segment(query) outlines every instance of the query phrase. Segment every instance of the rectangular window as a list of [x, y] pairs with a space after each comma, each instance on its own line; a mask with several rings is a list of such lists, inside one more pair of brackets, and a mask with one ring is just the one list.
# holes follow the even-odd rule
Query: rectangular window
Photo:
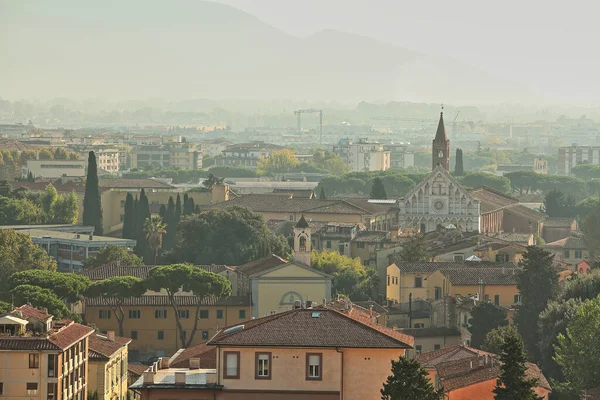
[[36, 383], [27, 383], [26, 386], [27, 391], [27, 395], [32, 396], [37, 396], [38, 392], [38, 384]]
[[454, 254], [454, 261], [464, 261], [464, 254]]
[[56, 395], [57, 389], [57, 384], [55, 383], [48, 383], [47, 386], [47, 400], [54, 400]]
[[424, 323], [415, 323], [414, 326], [414, 328], [421, 329], [423, 329], [425, 327]]
[[515, 295], [514, 296], [514, 304], [521, 304], [521, 295], [519, 294]]
[[421, 288], [422, 286], [422, 277], [418, 277], [420, 276], [416, 277], [415, 276], [414, 283], [414, 287], [417, 288]]
[[390, 286], [390, 277], [388, 274], [387, 279], [387, 286]]
[[434, 344], [434, 350], [439, 350], [441, 348], [439, 344]]
[[155, 318], [158, 319], [166, 319], [167, 317], [167, 310], [165, 309], [157, 309], [159, 310], [155, 310]]
[[240, 352], [232, 352], [224, 351], [224, 359], [223, 374], [224, 378], [233, 379], [239, 379], [240, 375]]
[[331, 249], [332, 248], [332, 244], [330, 240], [326, 241], [326, 247], [327, 249]]
[[435, 300], [437, 300], [441, 299], [442, 295], [442, 291], [441, 287], [435, 287], [434, 292], [435, 290]]
[[246, 319], [246, 310], [239, 310], [239, 319]]
[[564, 250], [564, 258], [566, 259], [570, 258], [570, 250]]
[[357, 242], [357, 248], [364, 249], [365, 245], [365, 243], [363, 242]]
[[29, 354], [29, 368], [31, 369], [35, 369], [39, 368], [39, 354]]
[[99, 319], [110, 319], [111, 317], [111, 310], [99, 310]]
[[130, 336], [132, 340], [137, 340], [138, 336], [138, 332], [132, 330]]
[[139, 310], [129, 310], [128, 314], [130, 319], [139, 319], [141, 316], [141, 311]]
[[209, 338], [209, 332], [205, 330], [203, 330], [202, 333], [202, 339], [204, 340], [208, 340]]
[[494, 304], [498, 306], [500, 305], [500, 295], [495, 295], [494, 298]]
[[415, 348], [417, 354], [420, 354], [422, 350], [422, 345], [416, 345]]
[[575, 250], [575, 258], [582, 258], [582, 251], [580, 250]]
[[48, 377], [54, 377], [56, 376], [57, 364], [57, 359], [58, 359], [57, 355], [53, 354], [48, 354], [47, 358], [48, 364]]
[[220, 309], [216, 311], [216, 315], [217, 319], [223, 319], [224, 317], [224, 311]]
[[322, 353], [307, 353], [306, 356], [307, 369], [306, 374], [306, 380], [322, 380]]
[[209, 310], [200, 310], [200, 319], [208, 319], [209, 317]]
[[0, 382], [0, 395], [3, 395], [3, 382]]
[[189, 310], [178, 310], [178, 314], [179, 318], [184, 319], [189, 319]]
[[489, 294], [485, 294], [484, 297], [484, 301], [490, 301], [490, 299]]
[[157, 339], [159, 340], [163, 340], [164, 338], [164, 331], [157, 331]]
[[271, 360], [271, 352], [267, 352], [263, 353], [256, 353], [256, 372], [255, 379], [271, 379], [271, 366], [270, 368]]

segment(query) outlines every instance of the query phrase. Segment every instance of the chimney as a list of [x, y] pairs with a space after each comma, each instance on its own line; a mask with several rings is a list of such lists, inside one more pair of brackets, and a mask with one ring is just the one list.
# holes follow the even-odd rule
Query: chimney
[[115, 339], [115, 331], [107, 331], [107, 335], [106, 333], [107, 338], [109, 341], [113, 341], [114, 343]]
[[305, 308], [312, 308], [312, 301], [308, 300], [307, 299]]
[[153, 384], [154, 382], [154, 372], [152, 371], [146, 371], [144, 372], [143, 373], [143, 383], [144, 385], [149, 384]]
[[93, 240], [93, 233], [91, 234], [89, 234], [89, 239], [90, 241]]
[[79, 239], [80, 239], [80, 235], [81, 236], [79, 232], [76, 233], [76, 238]]
[[189, 369], [200, 369], [200, 358], [190, 358], [189, 361]]
[[373, 317], [373, 307], [371, 304], [369, 307], [369, 313], [370, 317]]
[[169, 358], [167, 357], [161, 357], [159, 360], [159, 369], [168, 369], [169, 367]]
[[293, 309], [301, 309], [302, 307], [302, 302], [299, 300], [295, 300], [294, 304]]
[[322, 301], [322, 305], [325, 306], [326, 304], [326, 298], [323, 298]]
[[186, 383], [186, 372], [184, 371], [178, 371], [176, 372], [175, 373], [175, 385], [185, 385]]

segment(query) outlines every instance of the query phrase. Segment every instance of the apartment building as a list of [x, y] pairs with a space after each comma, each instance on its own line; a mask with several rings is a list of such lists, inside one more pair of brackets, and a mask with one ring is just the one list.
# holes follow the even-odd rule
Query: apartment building
[[267, 157], [274, 151], [283, 149], [285, 147], [254, 140], [253, 142], [235, 144], [227, 147], [220, 155], [215, 157], [215, 162], [217, 166], [238, 166], [250, 168], [256, 168], [259, 159]]
[[[130, 359], [141, 361], [154, 357], [172, 356], [182, 345], [177, 328], [175, 315], [167, 296], [156, 294], [130, 298], [126, 299], [122, 307], [125, 314], [123, 323], [124, 335], [132, 339], [129, 348]], [[210, 339], [220, 329], [225, 326], [243, 323], [251, 317], [250, 296], [231, 296], [222, 298], [212, 297], [207, 297], [202, 300], [196, 332], [193, 340], [193, 344], [203, 343]], [[114, 309], [116, 299], [104, 298], [85, 298], [84, 303], [84, 317], [86, 322], [94, 325], [101, 331], [118, 331], [119, 326]], [[197, 298], [192, 295], [182, 295], [176, 297], [179, 309], [180, 320], [187, 336], [192, 333], [195, 321]]]
[[391, 164], [391, 151], [385, 150], [383, 145], [376, 142], [372, 142], [365, 138], [355, 142], [350, 139], [343, 139], [338, 142], [338, 145], [333, 147], [333, 152], [339, 155], [346, 163], [349, 167], [350, 171], [354, 172], [371, 171], [384, 171], [390, 168]]
[[596, 146], [578, 146], [576, 143], [571, 146], [560, 147], [558, 150], [558, 175], [571, 175], [572, 168], [581, 164], [591, 164], [596, 165], [600, 164], [600, 147]]
[[202, 167], [202, 154], [195, 147], [195, 145], [184, 142], [175, 142], [164, 145], [142, 145], [134, 147], [131, 152], [131, 167], [145, 169], [168, 168], [179, 168], [187, 170], [198, 169]]
[[120, 155], [121, 151], [116, 147], [97, 146], [89, 147], [83, 147], [79, 146], [72, 149], [79, 152], [81, 161], [82, 159], [87, 164], [90, 151], [93, 151], [95, 155], [98, 169], [109, 173], [117, 173], [120, 169]]
[[133, 250], [136, 244], [136, 240], [116, 238], [105, 236], [98, 236], [93, 234], [93, 227], [84, 227], [82, 230], [89, 233], [82, 233], [79, 226], [74, 225], [68, 230], [62, 230], [44, 229], [43, 225], [32, 227], [28, 225], [26, 229], [12, 226], [0, 226], [0, 229], [13, 229], [17, 230], [21, 233], [30, 236], [33, 242], [44, 249], [48, 254], [57, 261], [58, 270], [67, 272], [80, 271], [83, 267], [83, 263], [90, 257], [94, 256], [103, 249], [109, 245], [114, 245]]
[[391, 160], [390, 161], [390, 167], [403, 168], [407, 168], [414, 167], [414, 152], [408, 150], [408, 146], [404, 144], [396, 144], [393, 143], [389, 144], [384, 144], [383, 148], [386, 151], [390, 151]]
[[[214, 368], [202, 367], [201, 363], [206, 351], [195, 351], [187, 361], [187, 365], [178, 362], [180, 357], [176, 357], [172, 367], [167, 360], [161, 360], [131, 387], [142, 393], [143, 398], [154, 399], [169, 398], [188, 399], [197, 398], [191, 393], [201, 390], [207, 397], [221, 400], [244, 399], [281, 399], [296, 400], [309, 398], [322, 400], [333, 399], [357, 400], [379, 398], [382, 385], [391, 373], [391, 361], [396, 360], [412, 347], [413, 341], [412, 337], [377, 324], [368, 313], [359, 312], [354, 308], [345, 312], [319, 307], [293, 310], [249, 321], [220, 330], [207, 344], [216, 348]], [[175, 385], [163, 384], [173, 381]]]
[[27, 160], [21, 170], [22, 177], [26, 178], [30, 172], [34, 178], [49, 178], [53, 179], [65, 176], [67, 177], [82, 178], [86, 176], [87, 162], [82, 160]]
[[105, 334], [95, 333], [88, 338], [88, 357], [89, 369], [88, 392], [98, 396], [98, 400], [126, 400], [128, 391], [128, 345], [132, 339], [115, 336], [115, 331], [109, 331]]
[[0, 397], [12, 400], [86, 400], [88, 389], [88, 338], [95, 331], [91, 328], [69, 321], [52, 321], [52, 316], [43, 311], [24, 305], [0, 317]]

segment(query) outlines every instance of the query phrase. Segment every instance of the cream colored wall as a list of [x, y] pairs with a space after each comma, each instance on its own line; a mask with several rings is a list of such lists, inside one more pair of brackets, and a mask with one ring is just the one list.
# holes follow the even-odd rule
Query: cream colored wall
[[99, 399], [104, 399], [106, 394], [105, 381], [105, 376], [106, 362], [101, 361], [97, 361], [91, 360], [88, 364], [88, 392], [91, 393], [97, 392]]
[[[461, 339], [460, 334], [456, 336], [446, 336], [424, 337], [415, 337], [415, 348], [420, 345], [422, 352], [427, 352], [435, 350], [435, 345], [439, 345], [441, 349], [452, 346], [461, 345]], [[414, 350], [409, 351], [414, 354]]]
[[[219, 348], [217, 371], [219, 375], [219, 383], [223, 385], [225, 390], [272, 390], [295, 391], [340, 391], [342, 379], [342, 354], [333, 349], [307, 348], [290, 349], [286, 348]], [[344, 373], [343, 380], [344, 384], [343, 393], [345, 400], [354, 400], [375, 399], [380, 397], [379, 391], [387, 378], [391, 373], [391, 361], [396, 360], [405, 353], [403, 349], [349, 349], [345, 348], [340, 350], [343, 354], [344, 359], [343, 366]], [[224, 379], [222, 362], [224, 351], [240, 351], [240, 379]], [[272, 378], [267, 380], [261, 379], [255, 379], [255, 352], [272, 352]], [[322, 380], [306, 380], [306, 353], [322, 353]]]
[[[509, 306], [514, 305], [514, 296], [520, 293], [515, 285], [483, 285], [483, 292], [481, 296], [481, 300], [485, 300], [485, 294], [489, 295], [489, 301], [494, 302], [495, 295], [500, 295], [500, 306]], [[473, 294], [478, 292], [479, 288], [478, 286], [460, 286], [452, 285], [450, 295], [461, 295], [465, 296], [469, 294]]]
[[[128, 388], [128, 375], [127, 371], [128, 353], [127, 346], [126, 346], [116, 353], [108, 361], [89, 361], [89, 370], [88, 391], [91, 393], [98, 392], [98, 400], [125, 399]], [[121, 370], [121, 365], [125, 366]], [[123, 364], [121, 364], [121, 360], [123, 360]]]
[[[400, 271], [396, 264], [392, 264], [387, 267], [387, 275], [385, 283], [386, 285], [386, 299], [393, 302], [398, 303], [400, 302]], [[394, 283], [397, 279], [398, 284]], [[388, 277], [389, 279], [389, 286], [388, 283]]]
[[300, 281], [292, 277], [287, 278], [283, 278], [275, 280], [256, 279], [256, 283], [257, 293], [252, 295], [257, 299], [257, 315], [252, 315], [255, 317], [262, 317], [269, 314], [273, 311], [278, 312], [286, 311], [291, 309], [293, 305], [287, 304], [280, 304], [282, 296], [289, 292], [295, 292], [302, 296], [302, 301], [310, 300], [320, 304], [324, 298], [328, 300], [327, 285], [326, 279]]
[[[412, 300], [419, 299], [428, 299], [430, 295], [428, 285], [428, 281], [430, 274], [420, 273], [405, 273], [400, 275], [400, 302], [404, 303], [409, 301], [409, 296], [412, 292]], [[419, 276], [422, 278], [422, 288], [415, 288], [415, 277]]]
[[322, 276], [308, 269], [292, 264], [287, 266], [270, 272], [261, 276], [261, 278], [271, 278], [275, 277], [280, 278], [286, 278], [291, 276], [296, 277], [313, 277], [318, 278]]

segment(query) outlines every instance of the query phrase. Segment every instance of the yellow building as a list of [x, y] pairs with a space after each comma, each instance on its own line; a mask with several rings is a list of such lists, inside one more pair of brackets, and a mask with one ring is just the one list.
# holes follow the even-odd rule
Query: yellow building
[[426, 352], [443, 349], [447, 347], [461, 345], [461, 334], [458, 329], [443, 327], [428, 327], [430, 328], [406, 329], [402, 329], [401, 332], [407, 335], [414, 337], [414, 351], [409, 351], [409, 353], [415, 354], [419, 354], [422, 352]]
[[474, 255], [483, 261], [510, 262], [517, 264], [521, 261], [526, 250], [526, 246], [516, 244], [497, 242], [491, 242], [477, 247], [474, 250]]
[[224, 385], [218, 399], [238, 399], [242, 390], [246, 399], [306, 399], [310, 392], [311, 398], [357, 400], [379, 398], [382, 385], [390, 374], [391, 362], [404, 355], [405, 351], [412, 348], [413, 338], [377, 324], [367, 317], [321, 308], [292, 310], [272, 316], [257, 319], [219, 332], [208, 344], [217, 348], [217, 385]]
[[[157, 356], [161, 357], [173, 355], [176, 351], [182, 347], [176, 325], [176, 318], [167, 296], [158, 294], [127, 298], [122, 308], [124, 313], [123, 326], [123, 335], [132, 339], [128, 348], [130, 357], [135, 360], [145, 360]], [[209, 297], [202, 300], [196, 332], [192, 344], [197, 344], [205, 342], [224, 326], [242, 323], [251, 318], [250, 301], [249, 296], [233, 296], [222, 298]], [[84, 305], [84, 316], [86, 323], [93, 324], [101, 331], [119, 331], [119, 326], [114, 309], [115, 299], [93, 298], [86, 298]], [[184, 331], [189, 335], [193, 331], [197, 300], [195, 296], [189, 295], [177, 296], [180, 318]]]
[[[93, 332], [92, 328], [68, 321], [52, 321], [52, 316], [41, 310], [26, 305], [16, 309], [0, 318], [0, 398], [10, 400], [87, 400], [88, 380], [88, 338]], [[36, 334], [24, 334], [25, 330]]]
[[108, 331], [105, 335], [97, 333], [89, 337], [88, 355], [89, 365], [88, 392], [93, 394], [97, 394], [99, 400], [124, 400], [127, 398], [128, 384], [128, 345], [132, 339], [115, 336], [115, 331]]
[[517, 278], [518, 270], [514, 267], [485, 267], [452, 268], [446, 268], [440, 269], [428, 277], [428, 285], [434, 294], [436, 299], [447, 296], [453, 296], [457, 295], [468, 296], [475, 296], [482, 301], [488, 301], [492, 302], [496, 305], [504, 307], [510, 307], [520, 303], [520, 294], [517, 288]]
[[555, 260], [563, 262], [573, 268], [578, 264], [589, 257], [589, 251], [582, 237], [573, 235], [554, 242], [548, 243], [543, 248], [555, 255]]
[[364, 265], [372, 268], [376, 268], [377, 258], [377, 251], [390, 247], [395, 244], [391, 240], [391, 232], [387, 231], [360, 231], [351, 242], [351, 247], [350, 256], [354, 258], [358, 257]]

